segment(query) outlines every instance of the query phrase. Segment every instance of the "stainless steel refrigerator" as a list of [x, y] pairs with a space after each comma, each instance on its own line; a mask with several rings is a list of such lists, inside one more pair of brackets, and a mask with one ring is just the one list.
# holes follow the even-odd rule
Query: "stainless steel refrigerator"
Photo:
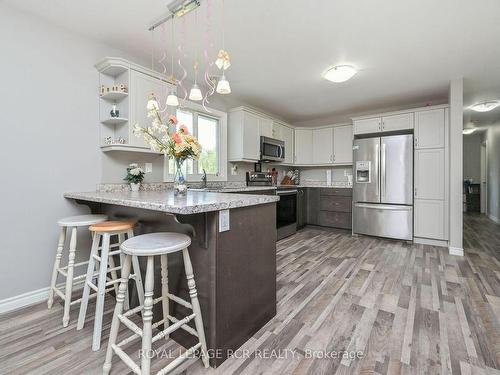
[[353, 167], [354, 171], [353, 192], [353, 233], [407, 240], [413, 240], [413, 135], [397, 135], [369, 138], [355, 139], [353, 143]]

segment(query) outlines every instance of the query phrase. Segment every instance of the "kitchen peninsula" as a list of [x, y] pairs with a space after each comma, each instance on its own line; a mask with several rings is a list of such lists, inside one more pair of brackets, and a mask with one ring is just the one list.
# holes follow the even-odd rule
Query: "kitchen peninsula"
[[[218, 366], [225, 360], [228, 349], [236, 350], [276, 314], [276, 202], [280, 197], [268, 195], [234, 194], [199, 191], [189, 191], [185, 197], [175, 197], [172, 190], [132, 192], [128, 191], [104, 191], [77, 193], [65, 193], [65, 197], [90, 207], [92, 213], [107, 214], [111, 220], [136, 219], [135, 235], [163, 231], [173, 231], [189, 234], [193, 239], [189, 251], [193, 265], [202, 312], [208, 348], [213, 354], [217, 348], [220, 354], [211, 358], [211, 366]], [[172, 254], [169, 258], [169, 288], [172, 293], [186, 299], [189, 291], [185, 282], [180, 254]], [[191, 346], [193, 337], [178, 331], [172, 337], [187, 348]], [[170, 303], [177, 318], [185, 316], [187, 312], [183, 306]], [[154, 311], [154, 321], [161, 320], [161, 307]], [[155, 294], [160, 292], [160, 280], [155, 280]]]

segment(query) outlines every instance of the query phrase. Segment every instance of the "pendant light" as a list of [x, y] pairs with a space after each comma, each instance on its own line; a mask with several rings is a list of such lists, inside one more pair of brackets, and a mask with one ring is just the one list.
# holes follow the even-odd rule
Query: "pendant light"
[[[172, 19], [171, 30], [171, 44], [172, 48], [171, 57], [171, 78], [173, 82], [176, 82], [174, 72], [174, 18]], [[166, 103], [168, 106], [172, 106], [175, 107], [179, 106], [179, 101], [174, 87], [173, 86], [167, 98]]]
[[[194, 65], [195, 79], [194, 83], [190, 91], [189, 98], [191, 100], [196, 101], [200, 101], [204, 98], [199, 87], [197, 83], [198, 63], [198, 45], [195, 41], [195, 61]], [[195, 10], [195, 34], [197, 31], [197, 10]]]
[[219, 79], [216, 90], [218, 94], [230, 94], [231, 92], [229, 81], [226, 79], [224, 71], [223, 72], [222, 77]]
[[222, 0], [222, 48], [219, 52], [218, 59], [216, 60], [216, 64], [222, 71], [222, 75], [218, 82], [216, 92], [223, 95], [230, 94], [231, 92], [230, 84], [225, 75], [225, 70], [230, 67], [230, 60], [229, 55], [225, 49], [225, 5], [224, 0]]

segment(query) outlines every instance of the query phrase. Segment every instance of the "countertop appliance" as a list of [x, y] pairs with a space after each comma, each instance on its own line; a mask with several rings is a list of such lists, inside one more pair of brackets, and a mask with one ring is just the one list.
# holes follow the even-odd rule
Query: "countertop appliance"
[[[276, 190], [272, 190], [272, 194], [280, 195], [280, 199], [276, 205], [276, 215], [277, 237], [278, 240], [289, 236], [297, 232], [297, 200], [298, 188], [291, 186], [286, 186], [282, 187], [278, 186]], [[264, 172], [247, 172], [246, 178], [247, 182], [247, 186], [267, 186], [272, 187], [272, 175]], [[267, 190], [259, 192], [268, 194]], [[256, 192], [248, 192], [254, 194]]]
[[354, 171], [353, 192], [353, 233], [363, 234], [398, 239], [413, 240], [413, 134], [393, 135], [380, 137], [355, 139], [353, 143], [353, 167]]
[[267, 137], [261, 136], [260, 139], [260, 160], [264, 162], [279, 162], [284, 161], [285, 157], [285, 145], [284, 141]]

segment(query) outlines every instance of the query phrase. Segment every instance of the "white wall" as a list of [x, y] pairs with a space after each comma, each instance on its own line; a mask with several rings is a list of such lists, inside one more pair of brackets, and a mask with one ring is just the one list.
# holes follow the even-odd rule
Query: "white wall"
[[472, 179], [474, 183], [480, 183], [481, 173], [481, 152], [482, 134], [478, 133], [474, 133], [472, 134], [463, 136], [463, 179]]
[[488, 129], [487, 138], [487, 173], [488, 185], [487, 189], [488, 195], [487, 200], [488, 204], [487, 211], [490, 218], [500, 223], [500, 121]]
[[[0, 270], [0, 299], [43, 288], [48, 286], [58, 234], [57, 220], [62, 217], [86, 212], [86, 208], [63, 198], [64, 191], [94, 191], [97, 183], [101, 181], [101, 153], [98, 147], [98, 122], [97, 118], [98, 100], [98, 75], [93, 65], [105, 56], [125, 56], [119, 51], [59, 28], [26, 14], [0, 4], [0, 49], [2, 53], [2, 68], [0, 72], [0, 121], [2, 132], [0, 155], [2, 163], [2, 179], [0, 185], [0, 195], [2, 199], [2, 213], [0, 217], [0, 236], [2, 240]], [[88, 257], [88, 253], [82, 252], [79, 259]]]

